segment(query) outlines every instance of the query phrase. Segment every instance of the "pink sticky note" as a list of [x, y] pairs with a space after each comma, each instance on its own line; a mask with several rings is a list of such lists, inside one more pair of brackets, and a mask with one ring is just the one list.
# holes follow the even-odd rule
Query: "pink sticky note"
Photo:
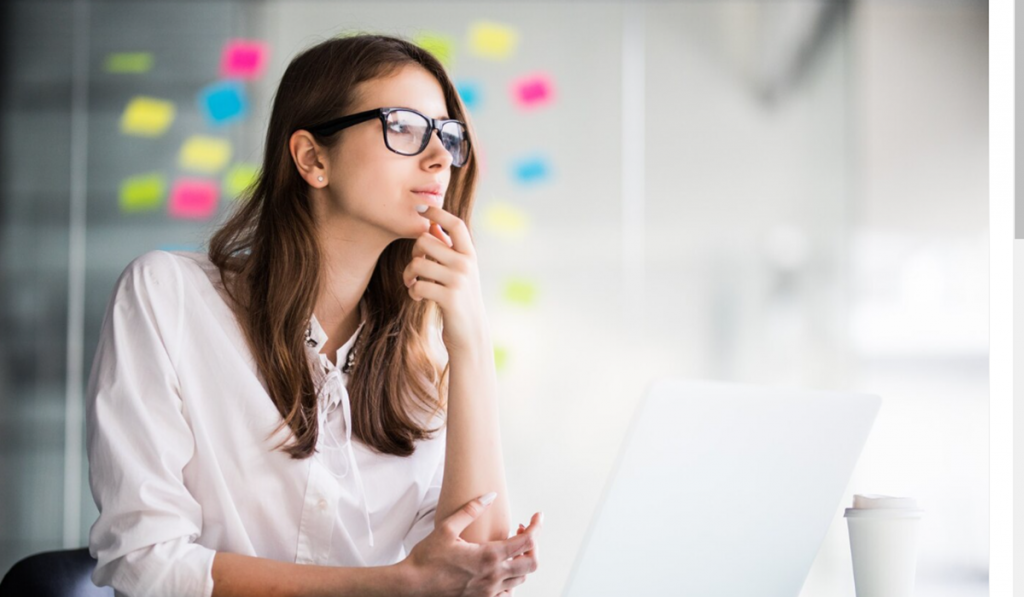
[[225, 45], [222, 53], [221, 66], [221, 77], [250, 80], [254, 80], [262, 76], [266, 63], [269, 47], [266, 43], [258, 40], [238, 39], [231, 39]]
[[538, 72], [526, 75], [514, 80], [511, 85], [511, 93], [514, 103], [521, 109], [533, 109], [547, 105], [554, 99], [554, 87], [549, 74]]
[[219, 193], [219, 186], [216, 182], [203, 179], [189, 178], [181, 178], [176, 181], [170, 193], [169, 210], [169, 215], [174, 218], [200, 220], [210, 218], [216, 210]]

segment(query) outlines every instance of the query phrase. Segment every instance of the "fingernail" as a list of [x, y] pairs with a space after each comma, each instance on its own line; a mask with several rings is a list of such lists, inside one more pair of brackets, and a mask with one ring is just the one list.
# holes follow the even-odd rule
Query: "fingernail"
[[417, 212], [422, 213], [423, 213], [427, 210], [429, 206], [420, 204], [422, 205], [417, 205], [416, 208]]
[[497, 492], [490, 492], [480, 498], [480, 502], [484, 505], [488, 505], [493, 502], [497, 495]]

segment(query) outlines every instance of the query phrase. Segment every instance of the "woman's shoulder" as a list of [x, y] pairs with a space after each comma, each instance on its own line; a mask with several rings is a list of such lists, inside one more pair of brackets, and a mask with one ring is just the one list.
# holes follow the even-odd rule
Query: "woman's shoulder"
[[154, 249], [136, 256], [122, 271], [117, 284], [117, 293], [121, 296], [129, 295], [145, 298], [147, 302], [168, 304], [172, 302], [180, 304], [194, 299], [193, 294], [220, 296], [216, 291], [220, 280], [219, 270], [209, 259], [205, 253], [188, 251], [174, 251]]

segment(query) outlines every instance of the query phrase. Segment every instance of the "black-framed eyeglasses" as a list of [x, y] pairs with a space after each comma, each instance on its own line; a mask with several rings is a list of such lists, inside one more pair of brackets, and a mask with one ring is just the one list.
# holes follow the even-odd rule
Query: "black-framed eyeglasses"
[[381, 121], [385, 145], [390, 150], [401, 155], [413, 156], [423, 152], [429, 143], [431, 132], [436, 131], [443, 145], [453, 158], [452, 166], [457, 167], [464, 165], [469, 156], [470, 148], [469, 136], [465, 124], [458, 120], [446, 119], [433, 119], [411, 108], [393, 107], [382, 107], [342, 117], [313, 126], [301, 128], [315, 134], [326, 136], [356, 124], [377, 118]]

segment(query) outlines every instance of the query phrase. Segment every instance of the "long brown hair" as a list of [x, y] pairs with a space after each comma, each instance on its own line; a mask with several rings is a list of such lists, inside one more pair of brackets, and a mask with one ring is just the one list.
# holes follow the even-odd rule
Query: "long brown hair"
[[[209, 258], [218, 268], [270, 396], [284, 420], [275, 432], [288, 425], [295, 440], [283, 448], [294, 458], [307, 458], [315, 451], [318, 433], [316, 389], [303, 338], [324, 279], [314, 211], [307, 183], [300, 177], [289, 150], [289, 139], [295, 130], [347, 114], [354, 103], [357, 84], [393, 73], [406, 64], [417, 64], [433, 74], [443, 90], [449, 117], [466, 122], [472, 144], [474, 133], [466, 111], [444, 68], [434, 56], [404, 38], [366, 34], [328, 39], [299, 53], [285, 70], [275, 97], [267, 133], [263, 162], [255, 181], [241, 194], [235, 210], [210, 239]], [[402, 271], [409, 262], [415, 239], [401, 238], [388, 245], [379, 258], [364, 295], [368, 314], [354, 349], [357, 356], [349, 382], [354, 437], [379, 452], [407, 457], [415, 451], [414, 442], [440, 430], [422, 425], [447, 409], [448, 370], [431, 357], [430, 334], [441, 325], [440, 309], [431, 301], [412, 301], [402, 280]], [[453, 168], [443, 207], [470, 224], [477, 168], [473, 154], [461, 168]], [[334, 148], [340, 135], [315, 136], [324, 147]], [[417, 420], [416, 412], [428, 413], [427, 420]]]

